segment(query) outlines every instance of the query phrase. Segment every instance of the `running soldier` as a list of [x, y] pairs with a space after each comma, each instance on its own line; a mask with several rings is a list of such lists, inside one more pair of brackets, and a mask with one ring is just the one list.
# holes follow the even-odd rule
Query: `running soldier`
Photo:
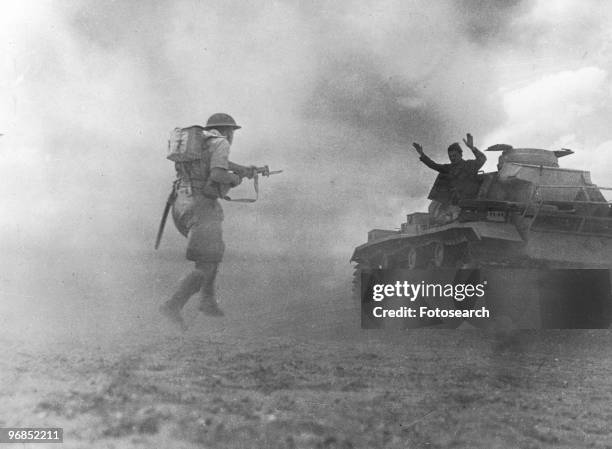
[[198, 309], [208, 316], [220, 317], [224, 315], [216, 299], [215, 281], [225, 248], [222, 236], [223, 211], [218, 199], [224, 197], [229, 189], [240, 184], [243, 177], [252, 178], [255, 174], [254, 167], [247, 167], [229, 162], [229, 154], [235, 130], [241, 128], [229, 114], [216, 113], [209, 118], [205, 127], [198, 130], [204, 137], [203, 144], [196, 150], [201, 152], [198, 158], [192, 161], [175, 163], [177, 173], [176, 190], [176, 198], [172, 207], [172, 214], [176, 227], [187, 239], [186, 259], [195, 262], [195, 267], [180, 280], [178, 288], [171, 298], [160, 307], [160, 311], [170, 322], [184, 330], [186, 326], [180, 312], [192, 295], [198, 293], [199, 297]]

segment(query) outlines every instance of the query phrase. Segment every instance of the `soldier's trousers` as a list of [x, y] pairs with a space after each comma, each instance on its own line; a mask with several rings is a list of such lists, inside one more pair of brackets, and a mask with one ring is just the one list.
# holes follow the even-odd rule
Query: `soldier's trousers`
[[188, 187], [180, 187], [177, 192], [177, 197], [173, 206], [172, 215], [177, 229], [188, 239], [186, 254], [186, 259], [200, 263], [221, 263], [225, 248], [222, 233], [222, 224], [224, 217], [222, 208], [218, 200], [208, 198]]

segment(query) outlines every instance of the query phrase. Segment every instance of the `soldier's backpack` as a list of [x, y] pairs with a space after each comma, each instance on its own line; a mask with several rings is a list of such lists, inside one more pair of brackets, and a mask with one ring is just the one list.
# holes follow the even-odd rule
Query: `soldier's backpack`
[[207, 138], [214, 136], [201, 126], [195, 125], [184, 128], [175, 128], [171, 133], [168, 142], [167, 159], [176, 162], [187, 162], [201, 159], [202, 155], [202, 149]]
[[[195, 125], [183, 128], [176, 127], [171, 133], [168, 142], [167, 159], [168, 159], [182, 166], [182, 172], [187, 174], [190, 178], [189, 162], [200, 160], [206, 147], [207, 139], [219, 136], [205, 130], [202, 126]], [[230, 189], [230, 185], [222, 185], [213, 181], [209, 178], [205, 184], [201, 187], [204, 195], [210, 198], [230, 199], [226, 195]]]
[[[220, 136], [204, 129], [204, 127], [197, 125], [192, 126], [183, 128], [176, 127], [171, 133], [168, 142], [167, 154], [166, 158], [180, 165], [190, 165], [182, 163], [192, 162], [201, 159], [207, 146], [207, 139]], [[280, 172], [270, 172], [267, 166], [257, 169], [254, 179], [255, 198], [233, 199], [227, 196], [231, 186], [217, 183], [209, 179], [202, 188], [205, 195], [210, 198], [220, 198], [228, 201], [243, 202], [255, 202], [258, 197], [258, 183], [257, 174], [262, 174], [266, 176]]]

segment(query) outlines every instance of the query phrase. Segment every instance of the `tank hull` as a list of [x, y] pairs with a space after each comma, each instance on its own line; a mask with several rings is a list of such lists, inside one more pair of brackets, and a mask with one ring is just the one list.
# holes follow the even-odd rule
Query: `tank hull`
[[[608, 328], [612, 322], [612, 274], [611, 270], [612, 238], [606, 236], [534, 231], [523, 232], [515, 225], [507, 223], [453, 223], [428, 229], [417, 234], [393, 233], [355, 248], [351, 261], [359, 262], [355, 273], [355, 289], [361, 293], [361, 273], [376, 270], [400, 270], [402, 278], [416, 282], [428, 281], [449, 282], [449, 271], [470, 269], [478, 272], [478, 278], [487, 280], [489, 287], [484, 305], [490, 310], [494, 319], [488, 321], [466, 320], [476, 327], [483, 327], [527, 329], [548, 328]], [[459, 326], [463, 319], [450, 318], [441, 320], [408, 320], [400, 325], [396, 320], [386, 320], [384, 327]], [[434, 298], [432, 303], [440, 304], [440, 298]], [[470, 306], [479, 307], [483, 305], [481, 301]]]

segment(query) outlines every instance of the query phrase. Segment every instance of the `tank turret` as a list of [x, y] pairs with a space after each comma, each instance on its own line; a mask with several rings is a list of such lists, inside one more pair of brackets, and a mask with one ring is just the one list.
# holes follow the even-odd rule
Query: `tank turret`
[[575, 153], [569, 149], [564, 149], [552, 151], [543, 149], [531, 148], [515, 148], [510, 145], [504, 144], [498, 144], [489, 147], [484, 151], [491, 152], [501, 152], [498, 161], [498, 170], [502, 167], [505, 162], [521, 164], [525, 164], [549, 167], [559, 167], [558, 158]]

